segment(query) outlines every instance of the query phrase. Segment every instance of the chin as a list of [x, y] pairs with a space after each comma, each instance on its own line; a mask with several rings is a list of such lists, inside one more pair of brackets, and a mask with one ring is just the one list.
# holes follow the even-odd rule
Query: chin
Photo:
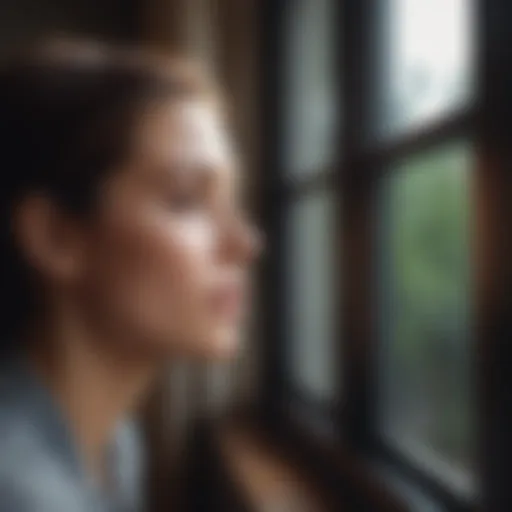
[[160, 360], [167, 359], [171, 360], [175, 358], [179, 359], [194, 360], [201, 362], [226, 362], [235, 358], [239, 352], [240, 346], [240, 330], [232, 326], [217, 326], [202, 333], [195, 332], [183, 337], [177, 342], [176, 337], [163, 335], [158, 337], [158, 341], [149, 344], [153, 348], [146, 349], [152, 357]]
[[206, 342], [203, 346], [203, 350], [200, 350], [202, 358], [214, 362], [218, 361], [219, 362], [232, 360], [237, 356], [240, 346], [240, 335], [238, 329], [230, 328], [220, 328], [214, 332], [213, 337], [210, 333]]

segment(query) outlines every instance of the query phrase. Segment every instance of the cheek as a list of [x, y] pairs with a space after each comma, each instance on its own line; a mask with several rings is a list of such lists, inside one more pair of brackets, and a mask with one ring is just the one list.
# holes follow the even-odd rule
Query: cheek
[[192, 326], [199, 328], [206, 322], [208, 292], [215, 274], [214, 259], [215, 233], [207, 219], [191, 219], [187, 220], [173, 219], [166, 215], [155, 214], [137, 217], [130, 222], [115, 222], [105, 227], [95, 246], [93, 278], [88, 281], [96, 284], [96, 295], [101, 294], [104, 299], [98, 298], [96, 304], [101, 304], [110, 319], [114, 318], [123, 326], [128, 327], [131, 333], [138, 333], [140, 338], [182, 339], [193, 337]]

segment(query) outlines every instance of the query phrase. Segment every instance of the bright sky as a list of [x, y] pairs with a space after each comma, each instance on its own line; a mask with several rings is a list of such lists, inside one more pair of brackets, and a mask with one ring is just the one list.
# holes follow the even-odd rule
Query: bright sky
[[475, 5], [473, 0], [389, 0], [392, 41], [391, 53], [392, 83], [406, 85], [406, 76], [404, 75], [411, 66], [425, 68], [432, 79], [432, 90], [423, 100], [424, 108], [431, 110], [442, 108], [443, 100], [446, 101], [446, 94], [443, 95], [443, 85], [449, 83], [453, 78], [466, 77], [471, 81], [471, 64], [473, 60], [473, 44], [475, 37], [473, 19]]

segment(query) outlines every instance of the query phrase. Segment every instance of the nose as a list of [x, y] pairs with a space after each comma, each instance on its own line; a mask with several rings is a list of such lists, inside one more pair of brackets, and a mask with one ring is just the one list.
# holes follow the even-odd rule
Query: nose
[[259, 257], [263, 251], [265, 246], [264, 241], [264, 236], [262, 232], [255, 225], [251, 223], [247, 223], [246, 230], [247, 228], [248, 234], [246, 235], [248, 238], [248, 247], [249, 259], [253, 260]]
[[250, 263], [259, 257], [264, 248], [264, 237], [260, 230], [250, 221], [243, 215], [237, 214], [234, 218], [230, 228], [226, 243], [226, 255], [229, 255], [229, 259], [239, 264], [246, 264]]

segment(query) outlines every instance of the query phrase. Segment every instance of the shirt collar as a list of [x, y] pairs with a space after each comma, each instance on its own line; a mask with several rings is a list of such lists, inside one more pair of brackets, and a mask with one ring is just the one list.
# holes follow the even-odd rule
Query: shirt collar
[[[97, 484], [86, 470], [76, 442], [62, 411], [48, 387], [30, 366], [26, 358], [19, 355], [8, 358], [2, 371], [2, 393], [16, 411], [24, 416], [26, 420], [37, 426], [38, 435], [41, 435], [55, 456], [86, 485], [98, 492], [100, 491]], [[117, 454], [115, 441], [108, 448], [106, 456], [114, 479], [117, 475]]]

